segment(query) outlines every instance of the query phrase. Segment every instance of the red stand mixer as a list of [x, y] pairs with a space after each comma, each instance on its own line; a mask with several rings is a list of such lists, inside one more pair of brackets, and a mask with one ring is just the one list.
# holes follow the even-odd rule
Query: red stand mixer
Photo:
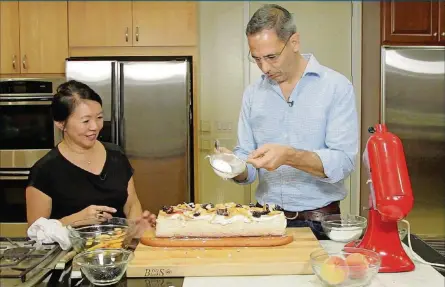
[[382, 124], [378, 124], [368, 130], [374, 134], [368, 139], [363, 157], [364, 163], [368, 170], [370, 193], [369, 204], [368, 225], [363, 238], [359, 241], [350, 242], [345, 246], [362, 248], [374, 251], [380, 254], [382, 260], [379, 272], [383, 273], [404, 272], [414, 270], [415, 266], [413, 262], [408, 256], [403, 248], [399, 235], [397, 222], [405, 218], [412, 209], [414, 200], [406, 163], [403, 147], [399, 138], [393, 134], [387, 131], [386, 125]]

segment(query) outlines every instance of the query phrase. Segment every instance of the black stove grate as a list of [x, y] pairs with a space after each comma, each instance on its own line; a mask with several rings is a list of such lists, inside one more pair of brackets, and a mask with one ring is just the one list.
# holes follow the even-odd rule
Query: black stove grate
[[62, 251], [58, 244], [45, 244], [39, 249], [35, 248], [35, 242], [25, 238], [14, 238], [12, 239], [4, 237], [0, 237], [0, 278], [19, 278], [23, 282], [37, 273], [49, 263], [48, 261]]

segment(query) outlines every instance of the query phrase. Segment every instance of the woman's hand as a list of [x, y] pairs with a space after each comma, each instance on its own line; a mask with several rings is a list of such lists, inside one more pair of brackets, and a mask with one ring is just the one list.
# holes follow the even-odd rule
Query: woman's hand
[[[75, 226], [79, 224], [85, 225], [86, 224], [96, 224], [107, 220], [113, 218], [112, 213], [116, 213], [116, 209], [111, 207], [105, 206], [91, 205], [86, 208], [78, 212], [71, 215], [65, 217], [59, 220], [64, 225], [70, 225]], [[75, 223], [78, 221], [82, 221], [83, 222]]]
[[[105, 206], [103, 206], [91, 205], [77, 213], [76, 214], [76, 221], [79, 220], [84, 220], [101, 221], [105, 221], [112, 218], [112, 213], [116, 213], [116, 209], [111, 207]], [[85, 225], [86, 222], [81, 223]]]
[[140, 217], [134, 220], [134, 226], [130, 232], [132, 233], [132, 237], [139, 238], [143, 235], [145, 231], [152, 229], [156, 226], [156, 215], [153, 214], [148, 211], [144, 211]]

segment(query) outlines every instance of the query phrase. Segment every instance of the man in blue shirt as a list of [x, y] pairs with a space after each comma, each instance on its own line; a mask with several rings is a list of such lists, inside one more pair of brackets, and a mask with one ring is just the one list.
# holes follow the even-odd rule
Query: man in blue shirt
[[300, 46], [299, 35], [290, 13], [280, 6], [269, 4], [259, 9], [252, 17], [247, 26], [246, 33], [250, 50], [249, 57], [252, 62], [256, 63], [263, 73], [257, 82], [250, 85], [244, 92], [238, 126], [238, 143], [233, 153], [248, 162], [246, 170], [233, 179], [240, 184], [250, 184], [255, 180], [258, 170], [259, 184], [256, 194], [258, 205], [276, 204], [284, 209], [289, 227], [310, 226], [319, 239], [325, 238], [322, 234], [319, 221], [324, 214], [340, 213], [339, 201], [344, 199], [347, 192], [342, 181], [353, 171], [358, 150], [358, 129], [354, 90], [349, 80], [339, 73], [320, 64], [312, 54], [304, 55], [299, 53]]

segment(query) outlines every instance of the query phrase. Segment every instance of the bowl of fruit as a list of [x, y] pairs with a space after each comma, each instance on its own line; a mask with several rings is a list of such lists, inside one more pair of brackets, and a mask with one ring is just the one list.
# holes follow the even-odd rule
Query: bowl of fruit
[[91, 251], [96, 249], [111, 248], [126, 248], [131, 242], [137, 233], [137, 224], [130, 220], [124, 218], [114, 217], [110, 219], [89, 219], [73, 222], [71, 225], [67, 226], [69, 236], [73, 249], [78, 253], [84, 251]]
[[317, 250], [310, 254], [310, 260], [312, 268], [314, 272], [321, 282], [323, 286], [350, 287], [369, 286], [372, 280], [379, 270], [381, 263], [381, 258], [379, 254], [373, 251], [361, 248], [345, 247], [342, 251], [336, 252], [329, 252], [323, 249]]

